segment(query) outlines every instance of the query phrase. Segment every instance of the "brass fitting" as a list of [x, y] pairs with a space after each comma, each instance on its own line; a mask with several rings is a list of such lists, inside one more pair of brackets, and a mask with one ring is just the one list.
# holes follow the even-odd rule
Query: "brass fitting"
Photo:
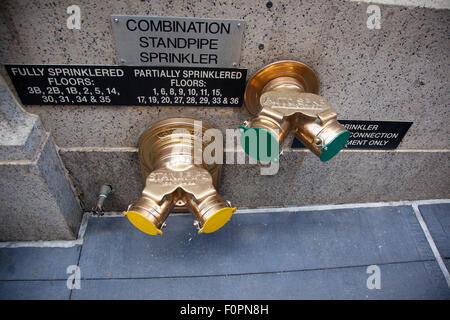
[[210, 233], [217, 230], [227, 223], [236, 209], [231, 207], [218, 193], [216, 189], [219, 186], [222, 164], [205, 164], [201, 157], [198, 165], [195, 160], [196, 154], [201, 156], [206, 145], [203, 141], [204, 132], [212, 127], [188, 118], [172, 118], [158, 122], [142, 134], [139, 143], [139, 159], [141, 170], [145, 185], [141, 198], [132, 204], [124, 214], [128, 217], [132, 224], [145, 233], [152, 235], [163, 235], [161, 230], [165, 225], [165, 221], [171, 211], [190, 211], [196, 219], [195, 224], [201, 233]]
[[333, 157], [347, 144], [350, 133], [337, 120], [337, 113], [331, 108], [326, 100], [317, 94], [319, 90], [319, 83], [315, 72], [305, 64], [294, 61], [280, 61], [271, 64], [258, 71], [248, 83], [245, 92], [244, 100], [247, 110], [255, 117], [238, 128], [241, 133], [240, 142], [245, 152], [250, 156], [262, 161], [278, 161], [280, 150], [287, 135], [293, 130], [300, 141], [323, 161], [327, 161]]

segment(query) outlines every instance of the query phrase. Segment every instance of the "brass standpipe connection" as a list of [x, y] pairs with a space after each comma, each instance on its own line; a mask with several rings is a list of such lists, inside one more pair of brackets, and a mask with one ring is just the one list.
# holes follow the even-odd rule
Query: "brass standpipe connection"
[[194, 225], [199, 229], [198, 233], [211, 233], [219, 229], [228, 222], [235, 210], [218, 194], [217, 189], [220, 181], [222, 164], [206, 164], [201, 157], [200, 165], [195, 162], [195, 154], [202, 156], [205, 145], [202, 138], [205, 131], [211, 128], [203, 123], [199, 124], [191, 118], [172, 118], [158, 122], [142, 134], [139, 143], [139, 160], [145, 185], [141, 198], [132, 204], [124, 214], [128, 217], [132, 224], [145, 233], [152, 235], [162, 235], [161, 228], [165, 228], [165, 221], [172, 210], [183, 212], [188, 210], [192, 213], [195, 219]]
[[319, 85], [315, 72], [305, 64], [294, 61], [279, 61], [265, 67], [254, 75], [247, 85], [245, 93], [244, 100], [247, 109], [254, 117], [239, 127], [241, 134], [240, 143], [246, 153], [250, 156], [262, 161], [278, 161], [281, 148], [285, 139], [290, 131], [294, 130], [296, 136], [300, 141], [323, 161], [327, 161], [333, 157], [347, 144], [350, 133], [337, 120], [337, 113], [332, 109], [324, 98], [318, 95]]

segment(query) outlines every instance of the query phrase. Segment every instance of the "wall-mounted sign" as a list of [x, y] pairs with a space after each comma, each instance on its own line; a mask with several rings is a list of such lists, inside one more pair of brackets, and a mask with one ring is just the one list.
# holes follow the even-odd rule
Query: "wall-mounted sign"
[[244, 20], [209, 19], [199, 18], [160, 17], [148, 16], [111, 15], [112, 30], [115, 40], [117, 54], [120, 62], [125, 65], [144, 66], [180, 66], [203, 67], [222, 67], [226, 68], [237, 67], [240, 61], [241, 44], [244, 28]]
[[59, 65], [5, 65], [6, 69], [12, 81], [21, 100], [24, 105], [131, 105], [160, 106], [233, 106], [238, 107], [242, 106], [247, 69], [221, 69], [177, 67], [149, 67], [115, 66]]
[[[380, 121], [348, 120], [338, 120], [351, 134], [348, 143], [345, 148], [352, 149], [396, 149], [406, 133], [411, 126], [412, 122]], [[295, 138], [292, 144], [291, 148], [295, 149], [298, 148], [305, 148], [299, 140]]]

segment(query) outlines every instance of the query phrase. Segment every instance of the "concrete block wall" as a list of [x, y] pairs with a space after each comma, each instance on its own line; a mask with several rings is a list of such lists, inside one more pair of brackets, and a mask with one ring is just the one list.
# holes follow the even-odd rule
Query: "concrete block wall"
[[79, 228], [83, 214], [82, 209], [70, 183], [54, 143], [49, 133], [44, 130], [38, 117], [24, 111], [10, 91], [2, 77], [0, 75], [0, 241], [35, 240], [71, 240], [77, 238]]
[[[449, 10], [408, 6], [381, 5], [381, 30], [367, 29], [367, 3], [336, 0], [248, 1], [103, 1], [78, 0], [82, 17], [81, 30], [69, 30], [66, 26], [66, 9], [74, 1], [6, 1], [0, 2], [0, 62], [31, 64], [89, 64], [118, 65], [110, 22], [110, 14], [120, 14], [222, 18], [239, 18], [246, 21], [240, 67], [247, 68], [249, 77], [267, 64], [282, 59], [298, 60], [311, 66], [319, 74], [320, 92], [338, 112], [340, 119], [413, 121], [412, 126], [396, 151], [345, 150], [328, 163], [322, 163], [308, 151], [291, 150], [286, 146], [279, 173], [274, 176], [261, 176], [256, 165], [224, 165], [221, 193], [237, 207], [270, 207], [357, 202], [449, 198], [450, 192], [450, 132], [449, 127], [450, 17]], [[76, 188], [85, 210], [89, 210], [95, 203], [99, 186], [104, 183], [112, 184], [116, 192], [106, 203], [106, 210], [123, 210], [140, 195], [142, 185], [137, 156], [137, 144], [140, 134], [157, 121], [174, 116], [187, 116], [203, 120], [220, 129], [235, 128], [250, 116], [244, 107], [156, 107], [128, 106], [25, 106], [27, 111], [38, 115], [58, 146], [61, 158]], [[8, 78], [3, 67], [1, 71]]]

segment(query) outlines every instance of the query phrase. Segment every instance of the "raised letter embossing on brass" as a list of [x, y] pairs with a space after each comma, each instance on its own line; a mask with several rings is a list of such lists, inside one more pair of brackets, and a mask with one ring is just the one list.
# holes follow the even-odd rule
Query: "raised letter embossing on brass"
[[299, 112], [302, 112], [310, 116], [314, 116], [322, 111], [330, 108], [329, 104], [325, 99], [318, 95], [310, 93], [304, 93], [290, 92], [281, 90], [279, 91], [273, 91], [264, 93], [261, 97], [260, 102], [263, 107], [269, 107], [277, 109], [294, 109]]
[[156, 171], [158, 172], [153, 172], [148, 176], [147, 180], [156, 184], [166, 185], [177, 184], [190, 185], [194, 185], [197, 183], [207, 183], [211, 181], [210, 175], [206, 172], [189, 171], [179, 172], [172, 172]]

